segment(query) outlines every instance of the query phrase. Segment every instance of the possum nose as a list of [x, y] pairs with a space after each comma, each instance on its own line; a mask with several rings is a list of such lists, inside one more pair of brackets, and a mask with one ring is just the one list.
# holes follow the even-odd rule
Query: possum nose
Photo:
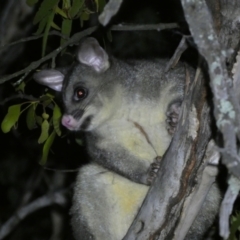
[[73, 130], [75, 127], [76, 129], [77, 121], [70, 115], [64, 115], [62, 118], [62, 125], [71, 130]]

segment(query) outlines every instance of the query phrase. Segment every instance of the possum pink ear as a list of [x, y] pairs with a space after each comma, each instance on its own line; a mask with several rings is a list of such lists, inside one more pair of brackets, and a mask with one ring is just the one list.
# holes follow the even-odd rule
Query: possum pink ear
[[41, 84], [49, 87], [56, 91], [61, 91], [62, 89], [62, 84], [64, 79], [64, 75], [59, 71], [54, 69], [46, 69], [48, 70], [43, 70], [39, 72], [35, 73], [33, 77], [35, 81]]
[[99, 44], [96, 39], [92, 38], [87, 38], [81, 45], [79, 48], [78, 53], [78, 60], [79, 62], [91, 67], [97, 72], [102, 72], [106, 71], [109, 67], [110, 66], [107, 53], [105, 51]]

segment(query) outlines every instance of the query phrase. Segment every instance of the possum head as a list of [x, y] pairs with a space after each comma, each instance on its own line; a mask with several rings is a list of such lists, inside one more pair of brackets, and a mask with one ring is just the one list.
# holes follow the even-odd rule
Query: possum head
[[58, 70], [52, 69], [44, 70], [34, 75], [34, 79], [41, 84], [45, 85], [57, 91], [62, 91], [63, 99], [65, 106], [65, 113], [62, 118], [62, 124], [70, 130], [76, 131], [81, 130], [89, 131], [99, 126], [109, 118], [116, 107], [111, 99], [114, 95], [114, 84], [112, 80], [114, 79], [114, 73], [109, 70], [110, 66], [108, 55], [94, 38], [88, 38], [80, 45], [77, 55], [78, 63], [71, 68], [67, 74], [64, 74]]

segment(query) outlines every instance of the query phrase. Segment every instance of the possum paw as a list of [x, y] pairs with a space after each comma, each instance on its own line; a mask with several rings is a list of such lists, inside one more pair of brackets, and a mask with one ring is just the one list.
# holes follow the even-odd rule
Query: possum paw
[[158, 170], [159, 170], [160, 166], [160, 162], [162, 158], [163, 157], [157, 156], [154, 160], [154, 161], [150, 166], [148, 173], [148, 176], [147, 181], [148, 185], [151, 185], [154, 179], [156, 178]]
[[181, 107], [181, 102], [175, 102], [170, 105], [168, 110], [166, 114], [167, 116], [166, 123], [167, 121], [167, 129], [170, 135], [173, 135], [176, 129], [177, 123], [178, 125], [178, 120]]

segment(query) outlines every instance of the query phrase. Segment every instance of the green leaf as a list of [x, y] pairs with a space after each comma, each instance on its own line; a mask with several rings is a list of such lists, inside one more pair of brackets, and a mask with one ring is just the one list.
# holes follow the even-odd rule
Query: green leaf
[[15, 125], [18, 120], [21, 113], [20, 111], [21, 109], [21, 104], [16, 104], [18, 105], [13, 105], [8, 108], [8, 112], [4, 118], [1, 124], [1, 128], [4, 133], [5, 133], [9, 132], [14, 125]]
[[90, 20], [89, 19], [89, 13], [85, 11], [83, 11], [80, 16], [81, 20], [84, 21]]
[[59, 31], [62, 29], [58, 26], [58, 25], [53, 22], [51, 23], [51, 27]]
[[53, 21], [53, 20], [55, 13], [53, 10], [52, 12], [49, 16], [47, 20], [46, 28], [45, 29], [43, 39], [42, 54], [42, 58], [45, 54], [46, 48], [48, 36], [51, 26], [51, 24]]
[[44, 17], [51, 14], [52, 12], [51, 10], [58, 4], [59, 0], [44, 0], [41, 5], [39, 9], [34, 18], [33, 23], [34, 24], [36, 24], [41, 21]]
[[67, 14], [61, 9], [58, 7], [56, 9], [56, 13], [57, 13], [63, 17], [66, 18], [68, 18]]
[[39, 0], [26, 0], [27, 5], [29, 5], [31, 7], [35, 5], [38, 1]]
[[48, 157], [49, 151], [55, 138], [56, 134], [56, 133], [53, 129], [53, 131], [48, 138], [45, 143], [43, 147], [42, 157], [40, 163], [41, 165], [45, 165]]
[[99, 12], [102, 12], [106, 4], [106, 1], [104, 0], [99, 0]]
[[44, 95], [40, 97], [40, 100], [44, 108], [45, 108], [52, 103], [52, 102], [54, 98], [55, 97], [51, 95], [47, 93], [47, 94]]
[[24, 93], [26, 84], [24, 81], [19, 84], [21, 85], [18, 85], [15, 89], [16, 91], [20, 91]]
[[85, 0], [73, 0], [72, 2], [72, 6], [69, 12], [70, 17], [73, 18], [80, 12], [82, 5], [83, 7], [84, 1]]
[[42, 103], [43, 107], [48, 107], [46, 106], [52, 107], [50, 106], [52, 102], [52, 99], [48, 98], [50, 99], [46, 100]]
[[38, 140], [39, 145], [40, 144], [44, 142], [45, 142], [49, 135], [48, 133], [49, 129], [49, 123], [46, 119], [44, 120], [43, 121], [41, 127], [41, 134]]
[[56, 132], [58, 136], [61, 136], [60, 123], [61, 118], [62, 114], [60, 109], [58, 105], [56, 104], [53, 111], [53, 125]]
[[71, 4], [70, 0], [63, 0], [63, 8], [65, 9], [69, 9], [71, 5]]
[[[72, 20], [67, 19], [63, 19], [62, 24], [62, 26], [61, 33], [69, 37], [71, 32], [72, 26]], [[63, 45], [66, 41], [65, 39], [61, 38], [61, 45]]]
[[230, 233], [229, 240], [233, 240], [237, 239], [235, 237], [236, 231], [237, 233], [238, 228], [240, 225], [240, 213], [238, 213], [235, 217], [234, 215], [234, 219], [232, 219], [233, 221], [230, 228]]
[[42, 11], [44, 10], [40, 11], [40, 8], [39, 10], [36, 14], [33, 20], [33, 23], [34, 25], [38, 23], [44, 18], [48, 16], [51, 12], [51, 10]]
[[82, 138], [75, 138], [75, 141], [78, 145], [83, 146], [84, 146], [84, 143]]
[[43, 118], [40, 116], [37, 115], [35, 116], [36, 122], [39, 126], [41, 126], [43, 122]]
[[45, 111], [42, 115], [42, 117], [44, 120], [48, 120], [49, 118], [49, 113], [48, 115]]
[[40, 99], [41, 102], [47, 101], [51, 98], [46, 94], [45, 94], [41, 96]]
[[36, 105], [35, 104], [31, 104], [31, 105], [28, 109], [26, 117], [26, 123], [29, 130], [35, 129], [34, 128], [36, 123], [35, 114]]
[[106, 4], [105, 0], [95, 0], [97, 10], [95, 11], [100, 12], [102, 12], [104, 7]]
[[98, 13], [99, 7], [99, 0], [95, 0], [96, 6], [96, 10]]
[[43, 18], [40, 22], [38, 26], [38, 28], [35, 34], [34, 32], [34, 35], [40, 35], [43, 31], [47, 23], [48, 17], [49, 16], [47, 16]]
[[87, 12], [83, 11], [80, 15], [81, 28], [83, 25], [83, 21], [88, 21], [90, 16], [91, 15]]

